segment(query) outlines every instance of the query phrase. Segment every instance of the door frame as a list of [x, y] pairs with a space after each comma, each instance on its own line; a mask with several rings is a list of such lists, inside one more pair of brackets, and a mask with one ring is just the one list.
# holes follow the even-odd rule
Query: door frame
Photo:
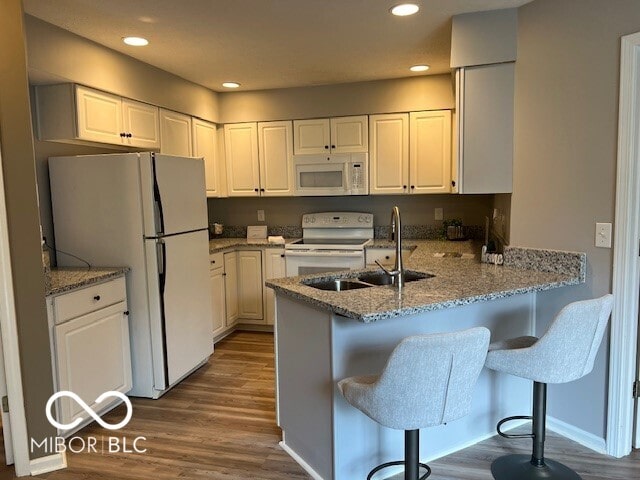
[[613, 271], [613, 283], [614, 303], [611, 321], [608, 404], [606, 441], [608, 454], [617, 457], [627, 456], [631, 451], [634, 419], [634, 400], [632, 396], [632, 386], [636, 376], [637, 360], [638, 304], [640, 288], [640, 259], [639, 255], [640, 221], [638, 215], [640, 205], [640, 32], [622, 37], [621, 42], [620, 85], [618, 132], [618, 143]]
[[24, 404], [18, 336], [17, 321], [14, 298], [10, 250], [9, 246], [8, 227], [1, 150], [0, 144], [0, 326], [2, 346], [6, 376], [7, 390], [12, 437], [15, 472], [17, 476], [31, 475], [28, 437]]

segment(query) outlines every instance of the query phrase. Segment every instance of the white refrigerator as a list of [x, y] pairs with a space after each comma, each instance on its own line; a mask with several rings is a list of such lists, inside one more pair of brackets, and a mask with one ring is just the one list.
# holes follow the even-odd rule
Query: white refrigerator
[[128, 266], [131, 270], [127, 277], [133, 382], [129, 395], [157, 398], [204, 363], [213, 352], [211, 297], [208, 264], [208, 221], [203, 160], [150, 153], [129, 153], [49, 158], [49, 167], [53, 217], [58, 266], [83, 266], [81, 262], [67, 253], [85, 260], [93, 266]]

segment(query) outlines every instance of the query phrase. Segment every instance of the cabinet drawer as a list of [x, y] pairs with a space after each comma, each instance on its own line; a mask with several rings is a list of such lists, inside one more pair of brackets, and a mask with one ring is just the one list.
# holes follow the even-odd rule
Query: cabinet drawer
[[214, 270], [215, 269], [224, 267], [224, 255], [221, 251], [220, 253], [210, 254], [209, 257], [209, 266], [210, 270]]
[[100, 309], [105, 307], [126, 300], [126, 286], [124, 276], [114, 280], [99, 284], [94, 285], [69, 293], [58, 296], [53, 299], [53, 304], [55, 324], [60, 324], [68, 320]]

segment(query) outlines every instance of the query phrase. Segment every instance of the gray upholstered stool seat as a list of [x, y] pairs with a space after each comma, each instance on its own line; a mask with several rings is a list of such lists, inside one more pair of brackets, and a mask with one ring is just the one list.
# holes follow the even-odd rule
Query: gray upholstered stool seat
[[[405, 431], [405, 460], [385, 463], [374, 468], [368, 475], [369, 480], [377, 471], [392, 465], [405, 465], [404, 479], [409, 480], [425, 479], [430, 473], [429, 467], [419, 463], [419, 429], [438, 425], [455, 420], [469, 413], [475, 383], [482, 369], [486, 357], [490, 334], [486, 328], [479, 327], [459, 332], [413, 336], [403, 339], [392, 352], [382, 373], [374, 376], [349, 377], [338, 382], [338, 388], [347, 401], [375, 421], [386, 427]], [[419, 477], [419, 467], [427, 472]]]
[[[579, 475], [564, 465], [544, 458], [544, 450], [546, 415], [546, 388], [548, 383], [564, 383], [576, 380], [591, 372], [597, 352], [605, 331], [612, 307], [613, 297], [609, 294], [597, 299], [575, 302], [568, 305], [560, 311], [547, 331], [540, 339], [533, 337], [521, 337], [490, 344], [485, 366], [493, 370], [514, 375], [534, 381], [533, 416], [508, 417], [499, 422], [497, 428], [499, 435], [508, 438], [533, 438], [533, 451], [531, 457], [524, 455], [508, 455], [500, 458], [492, 463], [492, 473], [496, 480], [561, 479], [580, 479]], [[531, 419], [533, 423], [531, 434], [521, 435], [510, 435], [502, 432], [501, 427], [504, 423], [518, 419]]]

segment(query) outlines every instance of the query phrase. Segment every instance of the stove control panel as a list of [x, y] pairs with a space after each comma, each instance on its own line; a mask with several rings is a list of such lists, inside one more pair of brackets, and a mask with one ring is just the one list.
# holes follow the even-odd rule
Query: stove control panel
[[327, 212], [323, 213], [315, 213], [302, 215], [302, 227], [325, 228], [354, 228], [358, 227], [373, 228], [373, 214], [357, 212]]

